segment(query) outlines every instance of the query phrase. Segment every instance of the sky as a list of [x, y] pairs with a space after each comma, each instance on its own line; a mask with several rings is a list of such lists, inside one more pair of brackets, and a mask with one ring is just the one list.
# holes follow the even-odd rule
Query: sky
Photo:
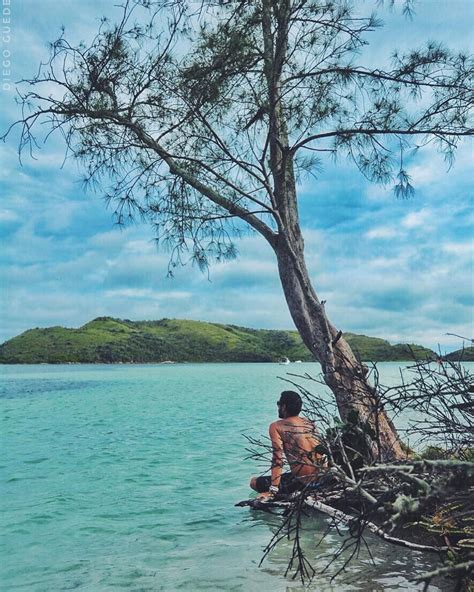
[[[141, 223], [123, 229], [117, 227], [99, 192], [86, 191], [80, 181], [82, 172], [74, 162], [63, 164], [64, 146], [55, 139], [40, 148], [34, 160], [25, 155], [21, 165], [18, 158], [18, 134], [12, 133], [0, 147], [1, 200], [0, 205], [0, 343], [32, 327], [64, 326], [77, 327], [100, 315], [139, 320], [167, 318], [193, 319], [259, 328], [294, 329], [280, 286], [274, 256], [264, 239], [250, 234], [237, 242], [238, 260], [212, 266], [208, 277], [191, 265], [176, 270], [174, 279], [167, 279], [168, 253], [156, 249], [151, 228]], [[327, 166], [316, 180], [304, 180], [299, 188], [301, 217], [309, 270], [320, 298], [325, 300], [328, 316], [339, 329], [388, 339], [392, 343], [416, 343], [447, 352], [462, 346], [463, 341], [446, 333], [474, 338], [472, 323], [472, 286], [473, 282], [472, 229], [473, 141], [467, 140], [458, 151], [455, 164], [449, 172], [441, 156], [430, 148], [416, 154], [408, 167], [417, 193], [410, 200], [397, 200], [391, 188], [368, 183], [346, 159]], [[116, 1], [95, 0], [2, 0], [4, 13], [11, 21], [3, 31], [2, 53], [10, 62], [2, 80], [0, 126], [2, 132], [21, 115], [15, 99], [15, 81], [33, 76], [41, 59], [48, 57], [47, 42], [56, 39], [62, 24], [73, 41], [90, 40], [103, 14], [113, 15]], [[439, 39], [454, 49], [473, 51], [474, 0], [418, 0], [414, 21], [404, 19], [400, 11], [379, 10], [388, 26], [372, 35], [368, 59], [389, 55], [394, 48], [418, 47], [427, 39]], [[367, 6], [376, 4], [370, 0], [358, 0]]]

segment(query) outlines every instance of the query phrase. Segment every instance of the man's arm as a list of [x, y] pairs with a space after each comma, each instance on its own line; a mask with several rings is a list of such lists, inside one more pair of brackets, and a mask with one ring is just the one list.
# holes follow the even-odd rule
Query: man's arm
[[[282, 439], [277, 427], [277, 422], [273, 422], [269, 428], [269, 434], [271, 439], [273, 454], [272, 453], [271, 476], [271, 487], [279, 489], [281, 479], [283, 464], [283, 444]], [[269, 491], [258, 494], [257, 499], [264, 500], [270, 498], [274, 495], [274, 491]]]
[[279, 431], [276, 422], [275, 422], [270, 425], [269, 434], [272, 444], [273, 456], [272, 454], [271, 477], [271, 485], [279, 489], [283, 467], [283, 442]]

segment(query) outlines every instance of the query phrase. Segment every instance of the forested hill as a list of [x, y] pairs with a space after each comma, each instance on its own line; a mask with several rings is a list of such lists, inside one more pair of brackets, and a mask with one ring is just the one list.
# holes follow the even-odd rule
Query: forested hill
[[[0, 345], [0, 363], [108, 363], [131, 362], [139, 363], [171, 361], [180, 362], [272, 362], [287, 357], [292, 361], [311, 361], [312, 357], [296, 331], [259, 330], [227, 325], [185, 320], [133, 321], [100, 317], [77, 329], [58, 327], [31, 329]], [[392, 361], [413, 360], [413, 351], [417, 358], [436, 357], [431, 350], [415, 345], [392, 345], [382, 339], [348, 333], [344, 335], [363, 360], [380, 361]]]
[[444, 356], [444, 359], [450, 361], [455, 361], [470, 362], [474, 361], [474, 347], [470, 346], [450, 353]]

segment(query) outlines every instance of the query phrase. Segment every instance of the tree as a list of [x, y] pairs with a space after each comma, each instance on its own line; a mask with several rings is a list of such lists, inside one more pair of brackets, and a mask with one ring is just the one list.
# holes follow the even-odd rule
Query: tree
[[88, 182], [107, 187], [107, 199], [115, 203], [117, 219], [122, 223], [139, 214], [155, 225], [158, 240], [171, 247], [170, 273], [188, 252], [202, 269], [212, 261], [235, 257], [234, 236], [249, 227], [263, 236], [275, 253], [281, 282], [291, 315], [306, 345], [321, 364], [325, 381], [334, 393], [343, 421], [354, 410], [363, 422], [368, 422], [377, 433], [375, 454], [384, 459], [402, 456], [402, 451], [395, 427], [378, 404], [362, 363], [358, 361], [339, 330], [330, 322], [310, 280], [304, 257], [304, 242], [298, 218], [297, 176], [314, 170], [322, 157], [347, 153], [366, 177], [386, 184], [395, 178], [395, 192], [404, 197], [413, 191], [403, 160], [412, 137], [421, 145], [434, 141], [450, 162], [460, 138], [473, 133], [470, 121], [472, 62], [465, 55], [454, 55], [436, 43], [404, 55], [394, 54], [392, 70], [370, 69], [356, 63], [367, 33], [381, 25], [375, 16], [359, 16], [350, 2], [339, 0], [244, 0], [237, 2], [204, 0], [200, 5], [182, 0], [126, 0], [121, 21], [114, 25], [104, 19], [91, 45], [72, 46], [63, 35], [51, 46], [51, 55], [21, 96], [23, 108], [20, 149], [33, 148], [40, 123], [63, 134], [70, 154], [84, 162]]

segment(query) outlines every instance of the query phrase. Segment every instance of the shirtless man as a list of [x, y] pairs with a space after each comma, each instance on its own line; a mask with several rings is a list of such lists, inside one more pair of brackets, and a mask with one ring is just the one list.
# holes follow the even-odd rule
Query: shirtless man
[[[317, 477], [321, 464], [316, 464], [323, 458], [313, 451], [319, 442], [315, 435], [316, 429], [313, 423], [306, 418], [299, 416], [302, 406], [302, 401], [300, 395], [293, 391], [283, 391], [277, 404], [279, 420], [272, 423], [269, 428], [269, 434], [271, 439], [273, 452], [271, 471], [271, 476], [252, 477], [249, 486], [260, 494], [257, 499], [266, 499], [278, 493], [283, 493], [287, 494], [302, 489], [309, 483], [314, 481]], [[289, 465], [291, 472], [283, 474], [283, 459], [284, 455]]]

